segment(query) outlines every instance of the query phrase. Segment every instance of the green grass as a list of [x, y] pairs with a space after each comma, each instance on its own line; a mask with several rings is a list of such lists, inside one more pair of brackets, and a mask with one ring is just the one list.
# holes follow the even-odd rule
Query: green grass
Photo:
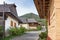
[[25, 28], [21, 27], [19, 28], [10, 28], [9, 31], [10, 35], [9, 36], [4, 38], [5, 39], [1, 38], [0, 39], [3, 40], [9, 40], [17, 36], [20, 36], [24, 34], [26, 30]]
[[[0, 39], [1, 40], [9, 40], [15, 37], [18, 35], [12, 36], [11, 34], [10, 36], [3, 38], [5, 39], [1, 38]], [[22, 36], [23, 34], [19, 35], [18, 36]]]
[[13, 37], [11, 36], [7, 36], [9, 37], [1, 38], [1, 40], [9, 40]]

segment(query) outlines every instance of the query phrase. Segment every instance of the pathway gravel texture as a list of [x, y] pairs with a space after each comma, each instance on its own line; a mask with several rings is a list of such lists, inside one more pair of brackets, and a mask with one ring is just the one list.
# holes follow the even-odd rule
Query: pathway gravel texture
[[39, 34], [42, 32], [38, 31], [29, 31], [31, 32], [26, 32], [26, 34], [24, 34], [24, 35], [13, 38], [12, 40], [38, 40], [39, 36]]

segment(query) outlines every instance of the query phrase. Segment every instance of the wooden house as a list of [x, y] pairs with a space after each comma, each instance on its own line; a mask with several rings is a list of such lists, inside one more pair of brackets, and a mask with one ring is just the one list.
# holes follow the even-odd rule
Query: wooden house
[[21, 22], [19, 26], [22, 27], [26, 27], [24, 28], [29, 29], [29, 26], [26, 18], [18, 18], [22, 21]]
[[34, 18], [29, 18], [31, 19], [27, 19], [30, 29], [37, 29], [37, 28], [39, 24]]
[[48, 30], [48, 35], [47, 40], [60, 40], [60, 0], [34, 0], [35, 5], [37, 9], [38, 13], [40, 17], [41, 18], [45, 18], [47, 20]]

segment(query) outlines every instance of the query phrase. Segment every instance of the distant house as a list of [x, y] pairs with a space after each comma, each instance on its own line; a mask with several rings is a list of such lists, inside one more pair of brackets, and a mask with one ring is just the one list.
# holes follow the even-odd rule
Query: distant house
[[26, 18], [18, 18], [20, 19], [22, 23], [21, 22], [19, 26], [22, 27], [26, 27], [24, 28], [29, 29], [29, 26]]
[[0, 7], [0, 26], [4, 27], [5, 33], [7, 30], [8, 29], [11, 27], [18, 27], [19, 23], [21, 22], [18, 17], [16, 10], [16, 5], [14, 4], [1, 4]]
[[29, 28], [32, 29], [36, 29], [37, 28], [39, 24], [34, 18], [29, 18], [31, 19], [26, 19], [28, 20]]
[[26, 18], [21, 18], [19, 19], [23, 22], [19, 25], [28, 29], [36, 29], [38, 25], [40, 25], [34, 18], [24, 19]]

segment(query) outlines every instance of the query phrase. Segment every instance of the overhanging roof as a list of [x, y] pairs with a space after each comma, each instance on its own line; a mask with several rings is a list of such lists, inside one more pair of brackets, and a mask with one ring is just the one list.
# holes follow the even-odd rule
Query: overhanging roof
[[14, 4], [0, 4], [0, 13], [3, 12], [6, 14], [11, 16], [12, 18], [12, 16], [17, 20], [20, 22], [21, 22], [19, 18], [18, 17], [16, 9], [16, 5]]
[[40, 17], [41, 18], [45, 18], [45, 17], [47, 14], [49, 8], [50, 0], [34, 0], [35, 5], [37, 9], [38, 13]]

